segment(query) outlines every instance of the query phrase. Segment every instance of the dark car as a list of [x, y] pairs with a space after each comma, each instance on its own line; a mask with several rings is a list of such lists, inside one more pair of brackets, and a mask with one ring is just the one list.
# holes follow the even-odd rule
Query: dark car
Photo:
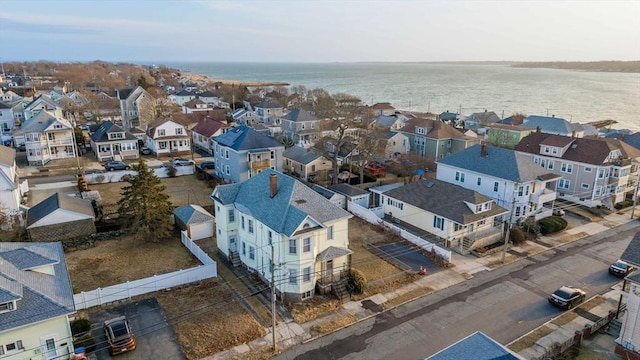
[[215, 163], [212, 161], [205, 161], [200, 164], [200, 168], [205, 170], [210, 169], [215, 169]]
[[124, 162], [120, 161], [107, 161], [105, 164], [105, 169], [109, 171], [120, 170], [129, 170], [130, 166]]
[[633, 267], [621, 260], [619, 260], [612, 264], [611, 264], [608, 270], [610, 274], [620, 277], [624, 277], [630, 273], [633, 269]]
[[114, 355], [133, 350], [136, 348], [136, 341], [131, 329], [128, 321], [125, 316], [121, 316], [105, 321], [103, 325], [104, 332], [107, 339], [110, 354]]
[[586, 294], [583, 290], [567, 286], [562, 286], [552, 294], [548, 298], [548, 302], [555, 306], [565, 309], [571, 309], [585, 300]]
[[152, 153], [151, 149], [150, 149], [147, 147], [141, 147], [139, 151], [142, 155], [148, 155]]

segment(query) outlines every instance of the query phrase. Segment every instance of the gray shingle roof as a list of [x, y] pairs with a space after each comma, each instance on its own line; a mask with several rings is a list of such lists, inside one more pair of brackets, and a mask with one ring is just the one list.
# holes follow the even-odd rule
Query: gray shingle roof
[[386, 127], [384, 128], [389, 128], [399, 119], [395, 116], [390, 116], [380, 115], [375, 119], [373, 124], [377, 126]]
[[0, 164], [4, 164], [10, 167], [14, 164], [16, 156], [16, 150], [12, 148], [2, 145], [0, 145]]
[[283, 158], [286, 158], [302, 164], [308, 164], [322, 156], [320, 153], [311, 148], [310, 149], [306, 149], [302, 147], [298, 146], [293, 146], [283, 151]]
[[332, 197], [336, 195], [336, 193], [335, 192], [324, 187], [316, 184], [315, 183], [312, 187], [312, 190], [318, 193], [327, 199], [331, 199]]
[[472, 334], [450, 346], [431, 356], [426, 360], [515, 360], [522, 360], [524, 358], [511, 351], [483, 333], [479, 331]]
[[491, 198], [469, 189], [464, 188], [460, 186], [435, 179], [421, 179], [417, 181], [385, 192], [384, 195], [390, 197], [451, 220], [459, 224], [468, 224], [484, 218], [503, 214], [509, 211], [493, 203], [490, 210], [475, 214], [471, 210], [466, 204], [481, 204], [491, 201]]
[[317, 121], [318, 119], [310, 112], [306, 110], [298, 108], [295, 109], [284, 116], [283, 115], [283, 119], [290, 120], [295, 122], [312, 121]]
[[219, 145], [231, 148], [237, 151], [239, 150], [262, 149], [266, 148], [283, 147], [284, 149], [284, 145], [272, 138], [256, 131], [246, 126], [240, 126], [231, 129], [223, 134], [213, 138]]
[[350, 197], [362, 195], [369, 194], [369, 192], [365, 190], [359, 188], [348, 184], [346, 183], [338, 183], [340, 184], [336, 184], [329, 186], [329, 189], [333, 191]]
[[354, 253], [347, 248], [336, 247], [334, 246], [330, 246], [316, 256], [317, 261], [325, 262], [331, 260], [347, 255]]
[[[252, 216], [262, 223], [277, 232], [289, 236], [293, 235], [296, 230], [308, 216], [320, 223], [325, 223], [344, 218], [351, 217], [351, 214], [336, 206], [319, 194], [300, 182], [280, 172], [269, 169], [241, 183], [217, 186], [211, 196], [224, 204], [233, 203], [238, 210]], [[277, 177], [277, 193], [272, 199], [270, 195], [270, 175], [274, 173]]]
[[[640, 269], [640, 232], [637, 232], [621, 256], [620, 259]], [[640, 270], [635, 272], [640, 274]]]
[[[0, 299], [12, 298], [17, 299], [17, 305], [15, 310], [0, 314], [0, 332], [6, 330], [61, 316], [67, 315], [75, 312], [72, 289], [62, 247], [61, 242], [45, 243], [0, 242]], [[15, 257], [18, 250], [22, 250], [21, 254], [33, 259], [32, 265], [43, 259], [53, 260], [54, 275], [30, 270], [22, 270], [7, 258]]]
[[437, 161], [438, 164], [444, 164], [479, 173], [515, 182], [527, 182], [535, 180], [550, 173], [549, 171], [533, 163], [530, 156], [518, 153], [512, 150], [497, 147], [487, 146], [486, 148], [487, 156], [481, 156], [481, 145], [478, 144]]
[[175, 209], [173, 214], [185, 224], [195, 224], [207, 222], [214, 220], [214, 217], [210, 213], [200, 206], [191, 204], [181, 207]]
[[[121, 141], [126, 140], [137, 141], [136, 137], [119, 126], [110, 121], [106, 121], [101, 123], [97, 130], [90, 136], [92, 140], [97, 143], [115, 141]], [[107, 135], [111, 133], [124, 133], [124, 139], [114, 139], [110, 140]]]
[[95, 215], [93, 208], [90, 202], [82, 199], [73, 198], [59, 192], [58, 191], [29, 209], [27, 213], [27, 227], [28, 227], [57, 210], [62, 209], [77, 213], [94, 217]]
[[66, 119], [62, 118], [58, 118], [53, 114], [43, 109], [39, 111], [33, 116], [24, 123], [19, 131], [15, 133], [42, 132], [47, 130], [55, 123], [59, 123], [65, 126], [65, 129], [72, 129], [71, 125]]
[[36, 267], [47, 265], [52, 265], [58, 262], [58, 260], [52, 259], [33, 252], [27, 249], [22, 248], [20, 249], [12, 250], [2, 253], [3, 258], [11, 263], [20, 270], [27, 270]]
[[526, 117], [522, 125], [523, 127], [535, 129], [539, 127], [542, 132], [570, 135], [572, 134], [573, 129], [570, 123], [566, 120], [562, 118], [556, 117], [540, 116], [532, 115]]

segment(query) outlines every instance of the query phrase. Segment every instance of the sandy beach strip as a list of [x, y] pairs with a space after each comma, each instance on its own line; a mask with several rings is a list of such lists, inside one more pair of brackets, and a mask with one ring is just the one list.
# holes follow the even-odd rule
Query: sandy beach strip
[[226, 85], [232, 85], [237, 86], [239, 85], [251, 87], [268, 86], [289, 86], [290, 84], [283, 82], [264, 82], [256, 81], [238, 80], [218, 79], [214, 79], [208, 76], [200, 74], [196, 74], [189, 71], [184, 71], [180, 71], [182, 77], [190, 81], [197, 82], [204, 82], [212, 84], [219, 83]]

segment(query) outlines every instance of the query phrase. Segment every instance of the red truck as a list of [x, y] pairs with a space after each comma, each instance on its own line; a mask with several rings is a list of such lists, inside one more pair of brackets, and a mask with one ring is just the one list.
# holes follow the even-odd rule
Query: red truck
[[382, 177], [386, 176], [386, 167], [376, 163], [370, 163], [364, 168], [367, 170], [373, 175], [377, 177]]

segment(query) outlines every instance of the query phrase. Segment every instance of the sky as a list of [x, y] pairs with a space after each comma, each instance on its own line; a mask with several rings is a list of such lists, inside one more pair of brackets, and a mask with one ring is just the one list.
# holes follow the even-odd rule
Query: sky
[[314, 1], [310, 0], [288, 1], [136, 0], [80, 0], [72, 1], [0, 0], [0, 61], [87, 61], [100, 60], [112, 62], [370, 62], [468, 61], [565, 61], [640, 60], [640, 0], [606, 1], [506, 1], [423, 0], [407, 1]]

